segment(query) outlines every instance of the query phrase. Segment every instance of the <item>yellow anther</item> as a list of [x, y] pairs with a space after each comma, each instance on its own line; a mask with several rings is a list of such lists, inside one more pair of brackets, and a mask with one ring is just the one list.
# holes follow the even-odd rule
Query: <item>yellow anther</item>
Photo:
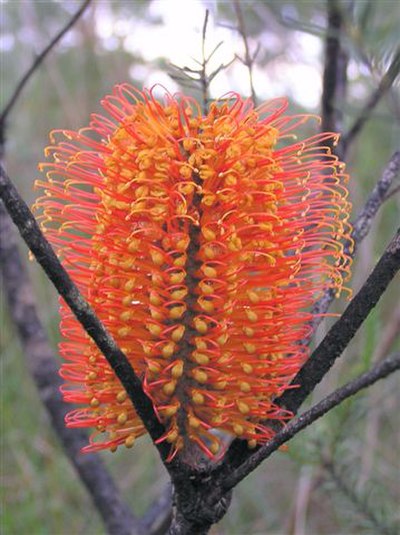
[[169, 317], [172, 319], [177, 319], [181, 318], [184, 313], [186, 309], [187, 308], [183, 305], [176, 305], [178, 306], [173, 306], [169, 311]]
[[90, 380], [95, 380], [97, 377], [97, 373], [93, 371], [91, 372], [87, 375], [87, 379]]
[[246, 309], [246, 315], [250, 322], [256, 322], [258, 320], [258, 316], [257, 313], [252, 310], [248, 309]]
[[191, 167], [187, 166], [188, 165], [184, 165], [180, 168], [179, 172], [182, 177], [186, 178], [190, 178], [192, 175], [192, 171]]
[[242, 363], [241, 365], [244, 372], [244, 373], [248, 374], [252, 373], [253, 369], [253, 366], [247, 363]]
[[214, 288], [209, 284], [208, 284], [203, 281], [202, 280], [199, 284], [199, 286], [203, 294], [208, 295], [212, 294], [214, 292]]
[[203, 395], [199, 392], [195, 392], [192, 394], [192, 398], [193, 402], [197, 405], [200, 405], [204, 404], [205, 399]]
[[203, 265], [201, 269], [206, 277], [215, 278], [217, 277], [217, 271], [216, 269], [212, 267], [207, 265]]
[[163, 385], [163, 392], [168, 396], [172, 395], [174, 393], [176, 386], [176, 382], [175, 380], [171, 380]]
[[207, 246], [203, 249], [205, 257], [210, 260], [215, 258], [215, 253], [214, 249], [210, 246]]
[[223, 421], [223, 419], [222, 415], [218, 414], [218, 415], [212, 417], [211, 422], [216, 426], [221, 425]]
[[247, 353], [251, 354], [255, 353], [256, 350], [256, 346], [254, 344], [250, 343], [244, 343], [243, 346]]
[[164, 409], [162, 409], [163, 413], [166, 417], [170, 417], [176, 414], [179, 408], [178, 404], [174, 406], [169, 406]]
[[242, 425], [238, 424], [234, 424], [233, 427], [233, 432], [237, 435], [235, 436], [239, 436], [243, 435], [244, 431], [244, 429]]
[[172, 273], [170, 276], [170, 280], [171, 284], [180, 284], [185, 279], [186, 275], [187, 274], [183, 271], [179, 271], [181, 272]]
[[99, 406], [100, 404], [99, 400], [97, 398], [93, 397], [90, 402], [90, 406], [93, 408], [95, 408]]
[[193, 321], [194, 321], [194, 326], [198, 333], [199, 332], [200, 334], [204, 334], [207, 332], [208, 328], [207, 324], [205, 321], [198, 317], [195, 317]]
[[222, 346], [227, 342], [229, 337], [227, 333], [224, 333], [218, 337], [217, 340], [216, 340], [219, 345]]
[[176, 249], [180, 251], [184, 251], [187, 249], [189, 242], [189, 238], [185, 237], [178, 240], [175, 246], [176, 246]]
[[251, 386], [248, 382], [242, 381], [239, 382], [240, 389], [242, 392], [247, 393], [251, 391]]
[[247, 294], [249, 299], [253, 304], [257, 304], [260, 300], [260, 298], [258, 294], [256, 292], [252, 291], [248, 291]]
[[178, 431], [176, 430], [174, 430], [167, 434], [166, 441], [169, 443], [174, 443], [178, 437]]
[[158, 266], [161, 266], [164, 262], [164, 256], [161, 252], [153, 250], [149, 252], [153, 263]]
[[183, 289], [174, 290], [171, 294], [171, 298], [175, 300], [181, 300], [187, 295], [188, 291], [186, 288], [181, 288]]
[[254, 439], [250, 439], [252, 440], [249, 440], [247, 444], [248, 444], [248, 448], [250, 449], [254, 449], [257, 445], [257, 441]]
[[186, 263], [186, 255], [182, 255], [174, 259], [173, 264], [178, 267], [183, 267]]
[[202, 201], [203, 204], [207, 206], [211, 206], [215, 203], [216, 199], [216, 195], [211, 193], [207, 193], [207, 194], [203, 196]]
[[96, 357], [92, 355], [93, 356], [90, 356], [88, 360], [90, 364], [95, 364], [97, 362], [97, 358]]
[[110, 285], [114, 288], [119, 288], [121, 283], [121, 282], [118, 278], [114, 278], [110, 280]]
[[132, 311], [125, 311], [121, 313], [119, 317], [121, 321], [123, 321], [125, 322], [130, 320], [133, 316], [133, 315]]
[[142, 348], [145, 355], [151, 355], [153, 351], [153, 345], [148, 343], [143, 343]]
[[206, 227], [203, 227], [202, 229], [202, 233], [204, 237], [207, 241], [212, 241], [216, 239], [216, 234], [210, 229]]
[[205, 365], [209, 363], [210, 358], [206, 355], [197, 351], [194, 351], [192, 354], [193, 358], [197, 363], [201, 365]]
[[130, 295], [123, 297], [122, 302], [123, 306], [127, 306], [126, 307], [131, 305], [133, 299], [134, 298]]
[[209, 447], [210, 450], [214, 455], [217, 454], [220, 448], [219, 444], [216, 442], [212, 442]]
[[152, 272], [151, 277], [152, 283], [157, 286], [161, 286], [163, 283], [163, 278], [161, 274], [157, 272]]
[[154, 336], [159, 336], [163, 330], [161, 326], [157, 324], [150, 323], [149, 322], [146, 326], [149, 332]]
[[134, 278], [130, 278], [124, 285], [124, 290], [128, 292], [132, 291], [135, 288], [136, 284], [136, 279]]
[[225, 185], [227, 186], [231, 186], [236, 185], [237, 181], [236, 177], [232, 174], [228, 174], [225, 178]]
[[197, 349], [200, 350], [206, 350], [207, 348], [207, 344], [202, 338], [196, 337], [195, 340], [195, 344]]
[[134, 444], [135, 440], [135, 436], [133, 435], [129, 435], [125, 440], [124, 444], [126, 448], [132, 448]]
[[117, 418], [117, 422], [121, 425], [123, 425], [127, 422], [128, 418], [127, 412], [125, 411], [119, 414]]
[[245, 402], [241, 401], [237, 401], [237, 405], [239, 410], [241, 414], [248, 414], [250, 411], [250, 407]]
[[208, 375], [205, 371], [197, 369], [192, 370], [192, 374], [195, 380], [200, 383], [202, 384], [206, 383], [208, 379]]
[[174, 379], [178, 379], [182, 376], [183, 372], [183, 362], [182, 360], [178, 360], [174, 365], [171, 370], [171, 375]]
[[171, 335], [171, 339], [175, 342], [179, 342], [182, 338], [185, 332], [185, 327], [182, 325], [180, 325], [172, 331]]
[[110, 446], [110, 452], [114, 453], [115, 452], [116, 452], [118, 447], [117, 445], [114, 445]]
[[189, 414], [188, 419], [189, 425], [194, 428], [196, 428], [200, 427], [201, 423], [199, 419], [194, 416], [190, 415]]
[[248, 327], [244, 327], [243, 330], [243, 332], [247, 335], [245, 336], [252, 337], [253, 337], [255, 332], [253, 328]]
[[140, 240], [134, 238], [129, 240], [128, 249], [129, 252], [136, 252], [139, 250], [140, 246]]
[[163, 314], [158, 310], [154, 308], [151, 308], [150, 310], [150, 314], [153, 319], [157, 321], [162, 321], [164, 318]]
[[151, 372], [156, 374], [160, 372], [161, 368], [161, 365], [158, 363], [154, 361], [149, 361], [148, 364], [148, 370]]
[[118, 403], [123, 403], [127, 398], [128, 397], [126, 392], [125, 391], [121, 391], [116, 395], [116, 399]]
[[219, 381], [215, 383], [214, 384], [214, 388], [218, 390], [223, 390], [225, 389], [227, 385], [227, 381]]
[[232, 236], [228, 244], [228, 249], [233, 252], [240, 251], [242, 248], [242, 243], [240, 238], [236, 236]]
[[170, 341], [171, 342], [168, 342], [163, 346], [162, 351], [161, 351], [164, 358], [169, 358], [174, 354], [175, 348], [175, 343]]
[[214, 310], [214, 305], [212, 301], [208, 300], [203, 297], [198, 298], [198, 302], [200, 306], [202, 309], [203, 310], [208, 313], [212, 313]]
[[194, 149], [195, 147], [195, 142], [193, 139], [189, 139], [187, 138], [183, 140], [182, 145], [185, 151], [189, 151], [188, 152]]

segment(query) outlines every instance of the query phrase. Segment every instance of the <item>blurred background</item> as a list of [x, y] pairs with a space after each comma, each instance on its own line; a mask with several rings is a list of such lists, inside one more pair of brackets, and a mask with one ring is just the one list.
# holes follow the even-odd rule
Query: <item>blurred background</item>
[[[221, 42], [210, 63], [210, 71], [229, 63], [211, 82], [210, 95], [217, 98], [232, 89], [248, 97], [251, 93], [243, 39], [238, 28], [238, 13], [234, 2], [189, 0], [94, 0], [82, 18], [52, 52], [25, 89], [8, 120], [5, 166], [29, 205], [36, 198], [33, 186], [51, 128], [75, 129], [87, 125], [90, 112], [100, 112], [99, 100], [117, 83], [128, 81], [140, 88], [159, 83], [171, 91], [181, 90], [200, 97], [198, 88], [181, 86], [179, 67], [195, 68], [201, 57], [201, 35], [206, 9], [210, 11], [205, 51], [209, 53]], [[352, 398], [292, 441], [288, 450], [277, 454], [237, 487], [229, 513], [211, 533], [239, 535], [314, 535], [395, 533], [400, 519], [396, 506], [400, 500], [398, 412], [400, 408], [398, 376], [394, 375]], [[4, 302], [1, 301], [2, 433], [2, 524], [5, 535], [36, 535], [103, 534], [104, 530], [89, 498], [62, 451], [38, 397]], [[326, 25], [326, 3], [322, 1], [257, 1], [238, 3], [245, 27], [250, 54], [257, 52], [253, 67], [253, 84], [258, 103], [273, 97], [288, 96], [292, 112], [320, 113]], [[344, 0], [338, 3], [345, 14], [345, 36], [343, 44], [349, 57], [347, 99], [337, 103], [343, 113], [343, 129], [347, 129], [359, 114], [370, 94], [376, 89], [399, 44], [400, 3], [396, 1]], [[79, 1], [2, 0], [1, 5], [1, 108], [36, 55], [40, 52], [79, 7]], [[354, 214], [359, 211], [400, 140], [399, 78], [379, 104], [351, 148], [347, 160]], [[398, 330], [400, 322], [399, 283], [397, 278], [347, 350], [307, 403], [312, 403], [371, 366], [373, 362], [400, 348]], [[142, 513], [168, 481], [165, 472], [148, 440], [142, 438], [132, 450], [101, 454], [127, 500], [138, 514]], [[358, 251], [350, 285], [355, 291], [361, 286], [399, 224], [400, 196], [392, 195], [379, 212], [369, 234]], [[58, 319], [56, 292], [35, 263], [29, 263], [40, 313], [57, 355]], [[316, 334], [318, 340], [330, 325], [327, 319]], [[333, 311], [342, 312], [345, 302], [334, 303]], [[23, 257], [29, 256], [22, 244]]]

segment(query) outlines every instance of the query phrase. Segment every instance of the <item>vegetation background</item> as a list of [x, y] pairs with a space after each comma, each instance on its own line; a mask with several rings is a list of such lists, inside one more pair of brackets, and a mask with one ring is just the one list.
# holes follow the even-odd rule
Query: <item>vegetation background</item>
[[[187, 49], [187, 58], [180, 66], [193, 64], [190, 54], [198, 46], [197, 60], [201, 57], [201, 31], [206, 7], [210, 9], [207, 47], [211, 50], [222, 34], [224, 41], [214, 61], [228, 62], [235, 54], [240, 57], [216, 77], [210, 92], [216, 97], [231, 89], [250, 95], [248, 71], [239, 58], [245, 58], [234, 2], [165, 0], [137, 1], [95, 0], [82, 19], [59, 44], [30, 82], [9, 119], [6, 152], [7, 169], [28, 204], [35, 199], [33, 184], [51, 128], [78, 128], [87, 124], [90, 112], [100, 111], [98, 101], [118, 82], [129, 81], [139, 87], [153, 85], [157, 80], [173, 91], [179, 85], [169, 75], [180, 73], [169, 64], [181, 59]], [[289, 449], [274, 456], [236, 489], [230, 511], [212, 533], [222, 535], [269, 534], [312, 535], [396, 533], [400, 518], [396, 505], [400, 501], [398, 412], [400, 408], [399, 377], [393, 375], [341, 405], [290, 442]], [[2, 530], [5, 535], [100, 535], [105, 531], [84, 488], [66, 459], [40, 401], [3, 301], [1, 301], [1, 416]], [[259, 48], [254, 64], [254, 89], [259, 101], [287, 94], [292, 110], [320, 114], [326, 11], [325, 1], [257, 1], [240, 3], [251, 53]], [[344, 0], [340, 3], [346, 14], [345, 45], [349, 58], [347, 98], [338, 104], [343, 112], [345, 130], [351, 125], [386, 70], [399, 43], [400, 4], [396, 1]], [[75, 1], [1, 1], [1, 109], [37, 52], [42, 50], [80, 4]], [[351, 148], [347, 162], [355, 215], [363, 204], [400, 140], [400, 99], [398, 78], [390, 92], [383, 98]], [[314, 402], [399, 347], [400, 307], [397, 281], [388, 292], [309, 402]], [[139, 515], [161, 491], [168, 477], [148, 439], [141, 439], [134, 449], [102, 455], [128, 501]], [[359, 248], [350, 286], [356, 291], [372, 269], [398, 224], [400, 212], [400, 197], [393, 194], [380, 211], [369, 234]], [[56, 293], [36, 263], [29, 263], [41, 315], [57, 355], [58, 319]], [[330, 322], [326, 320], [316, 335], [320, 338]], [[336, 312], [343, 310], [344, 302], [335, 303]], [[199, 95], [196, 86], [184, 90]], [[175, 51], [168, 45], [169, 41], [177, 42]], [[182, 31], [176, 41], [177, 22]], [[172, 50], [172, 58], [162, 54]]]

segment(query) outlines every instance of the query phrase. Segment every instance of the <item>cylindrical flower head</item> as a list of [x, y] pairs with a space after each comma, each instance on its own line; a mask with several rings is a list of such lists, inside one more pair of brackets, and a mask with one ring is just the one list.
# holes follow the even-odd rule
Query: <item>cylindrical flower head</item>
[[[233, 94], [211, 104], [205, 116], [192, 98], [167, 94], [161, 103], [148, 91], [140, 92], [128, 85], [120, 85], [101, 102], [109, 117], [93, 115], [90, 126], [79, 131], [53, 131], [47, 153], [51, 161], [40, 166], [47, 171], [47, 181], [36, 182], [46, 193], [36, 202], [42, 225], [77, 285], [127, 356], [167, 431], [161, 439], [171, 443], [171, 456], [195, 442], [211, 458], [220, 454], [220, 433], [247, 440], [250, 447], [268, 440], [274, 433], [267, 423], [291, 417], [273, 402], [284, 391], [309, 354], [304, 339], [310, 334], [311, 307], [325, 288], [340, 291], [349, 263], [341, 242], [349, 239], [348, 208], [345, 168], [327, 147], [337, 142], [337, 133], [322, 133], [299, 141], [296, 132], [311, 116], [286, 114], [287, 100], [278, 98], [254, 110], [251, 102]], [[130, 445], [146, 430], [107, 361], [63, 302], [61, 312], [63, 394], [66, 401], [84, 405], [66, 415], [67, 426], [96, 428], [84, 452]]]

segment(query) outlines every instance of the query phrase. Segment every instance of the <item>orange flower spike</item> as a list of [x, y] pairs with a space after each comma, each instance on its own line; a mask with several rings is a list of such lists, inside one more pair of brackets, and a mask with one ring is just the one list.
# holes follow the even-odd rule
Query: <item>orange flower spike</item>
[[[161, 439], [171, 444], [170, 458], [195, 442], [212, 459], [221, 455], [220, 436], [228, 435], [248, 440], [249, 448], [266, 441], [274, 434], [265, 422], [268, 418], [284, 421], [291, 415], [275, 406], [273, 400], [284, 391], [309, 354], [301, 341], [310, 333], [311, 307], [326, 287], [340, 292], [350, 262], [340, 242], [349, 239], [349, 208], [344, 167], [324, 144], [338, 141], [336, 133], [322, 133], [298, 142], [294, 132], [311, 117], [286, 115], [287, 101], [279, 98], [254, 110], [251, 102], [231, 93], [226, 100], [212, 103], [208, 114], [202, 117], [199, 106], [189, 97], [167, 94], [163, 103], [157, 101], [150, 90], [142, 93], [124, 83], [101, 102], [111, 118], [93, 115], [90, 127], [77, 132], [56, 131], [47, 152], [51, 161], [40, 166], [47, 171], [47, 181], [36, 182], [45, 193], [35, 204], [48, 237], [63, 258], [74, 280], [127, 356], [142, 382], [166, 431]], [[67, 426], [96, 428], [85, 451], [130, 447], [146, 431], [110, 366], [63, 302], [61, 306], [61, 353], [65, 361], [60, 372], [65, 381], [62, 390], [65, 400], [85, 406], [67, 414]]]

